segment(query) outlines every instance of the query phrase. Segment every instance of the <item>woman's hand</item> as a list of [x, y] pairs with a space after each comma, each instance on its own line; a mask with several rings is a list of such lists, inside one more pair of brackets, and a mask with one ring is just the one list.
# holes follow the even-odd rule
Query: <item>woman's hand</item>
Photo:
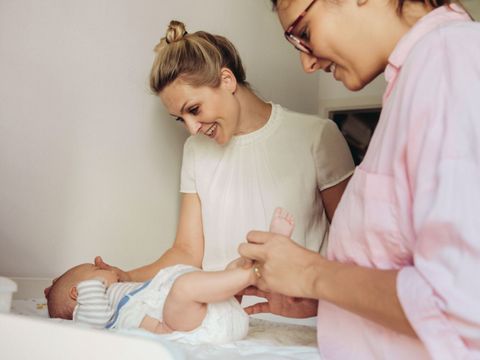
[[[253, 262], [249, 259], [243, 257], [239, 257], [228, 264], [225, 269], [230, 270], [238, 268], [247, 269], [252, 268]], [[242, 291], [234, 296], [240, 304], [241, 304], [243, 296], [243, 289]]]
[[[239, 254], [255, 261], [253, 268], [257, 267], [258, 278], [256, 286], [264, 292], [279, 293], [294, 297], [325, 300], [337, 306], [396, 331], [413, 337], [417, 336], [406, 316], [400, 303], [396, 289], [398, 270], [392, 269], [383, 270], [363, 267], [356, 265], [327, 260], [317, 253], [307, 250], [286, 237], [272, 233], [253, 231], [246, 236], [249, 243], [241, 244], [239, 248]], [[253, 309], [246, 310], [250, 313], [265, 311], [280, 314], [288, 313], [290, 309], [284, 302], [272, 298], [268, 305], [254, 305]]]
[[282, 294], [294, 297], [319, 299], [315, 290], [317, 272], [319, 265], [323, 260], [322, 256], [299, 245], [290, 239], [281, 235], [267, 232], [252, 231], [247, 236], [248, 243], [240, 244], [239, 249], [240, 255], [255, 261], [253, 266], [254, 270], [258, 277], [257, 286], [262, 291]]
[[240, 294], [245, 295], [251, 295], [265, 298], [268, 301], [254, 304], [249, 306], [244, 309], [249, 315], [260, 313], [272, 313], [272, 314], [284, 316], [292, 318], [305, 318], [315, 316], [317, 315], [318, 301], [319, 300], [290, 297], [275, 293], [270, 293], [262, 291], [254, 287], [248, 287]]
[[131, 281], [131, 278], [129, 273], [122, 270], [116, 267], [111, 266], [104, 262], [102, 258], [100, 256], [96, 256], [94, 260], [94, 265], [103, 270], [109, 270], [114, 271], [118, 278], [120, 282], [126, 282]]

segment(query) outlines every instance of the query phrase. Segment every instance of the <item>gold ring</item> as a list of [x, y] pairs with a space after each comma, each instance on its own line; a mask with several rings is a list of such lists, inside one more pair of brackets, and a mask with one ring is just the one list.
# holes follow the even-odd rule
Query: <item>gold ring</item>
[[253, 271], [258, 278], [261, 278], [262, 276], [262, 275], [258, 266], [254, 266], [256, 267], [253, 267]]

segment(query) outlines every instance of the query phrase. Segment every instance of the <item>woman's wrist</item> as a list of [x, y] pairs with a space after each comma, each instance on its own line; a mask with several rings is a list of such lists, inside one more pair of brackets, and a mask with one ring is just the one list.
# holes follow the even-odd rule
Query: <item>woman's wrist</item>
[[342, 277], [341, 273], [346, 270], [347, 272], [350, 266], [346, 264], [342, 264], [337, 262], [328, 260], [319, 254], [313, 254], [306, 265], [306, 274], [305, 279], [306, 279], [304, 291], [307, 295], [307, 297], [315, 299], [331, 301], [336, 297], [335, 292], [339, 285], [337, 280]]
[[305, 274], [301, 276], [304, 279], [303, 284], [303, 288], [302, 292], [306, 295], [303, 297], [314, 299], [320, 299], [324, 298], [325, 291], [325, 287], [324, 280], [326, 276], [325, 272], [326, 270], [326, 263], [329, 262], [319, 254], [315, 253], [311, 253], [309, 258], [305, 267]]
[[130, 282], [134, 281], [132, 278], [131, 272], [135, 270], [127, 271], [125, 271], [119, 268], [114, 268], [115, 271], [118, 277], [118, 281], [121, 282]]

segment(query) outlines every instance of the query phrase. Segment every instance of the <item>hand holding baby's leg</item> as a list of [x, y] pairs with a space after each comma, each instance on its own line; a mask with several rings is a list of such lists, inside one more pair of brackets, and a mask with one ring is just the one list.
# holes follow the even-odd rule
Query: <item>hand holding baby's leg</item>
[[[270, 232], [288, 237], [291, 237], [295, 226], [294, 222], [293, 215], [283, 208], [277, 207], [274, 212], [270, 226]], [[252, 267], [253, 272], [258, 280], [262, 277], [261, 265], [256, 261], [250, 260]]]

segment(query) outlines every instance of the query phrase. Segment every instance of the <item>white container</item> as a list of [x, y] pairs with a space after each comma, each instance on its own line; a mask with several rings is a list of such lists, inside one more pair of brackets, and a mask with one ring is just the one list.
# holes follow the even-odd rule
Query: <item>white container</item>
[[13, 293], [17, 291], [17, 284], [13, 281], [8, 278], [4, 277], [0, 277], [0, 313], [9, 313], [10, 311]]

